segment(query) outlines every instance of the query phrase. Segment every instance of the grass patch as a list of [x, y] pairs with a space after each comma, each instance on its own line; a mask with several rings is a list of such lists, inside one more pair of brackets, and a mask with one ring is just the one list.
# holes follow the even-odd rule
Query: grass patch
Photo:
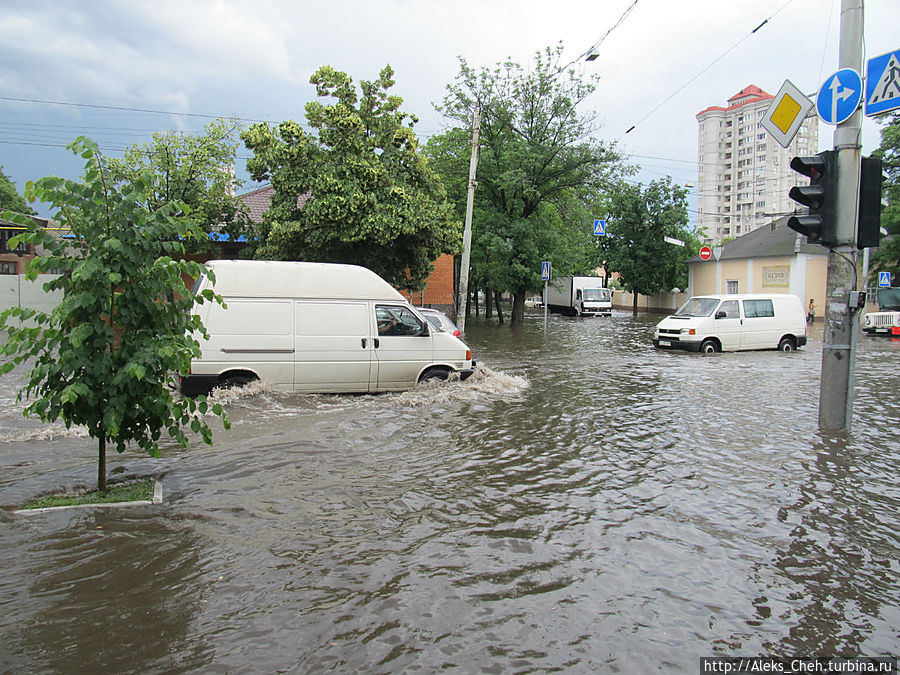
[[96, 490], [89, 492], [79, 492], [71, 494], [60, 494], [46, 496], [27, 503], [22, 506], [22, 510], [28, 510], [66, 506], [143, 501], [151, 501], [153, 496], [154, 484], [153, 480], [149, 479], [137, 482], [108, 484], [106, 493]]

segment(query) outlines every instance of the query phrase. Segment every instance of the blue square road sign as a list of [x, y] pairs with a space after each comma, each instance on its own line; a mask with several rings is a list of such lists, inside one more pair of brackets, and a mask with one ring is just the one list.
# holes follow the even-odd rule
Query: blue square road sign
[[879, 272], [879, 287], [891, 287], [891, 272]]
[[594, 220], [594, 225], [593, 234], [598, 236], [606, 234], [606, 220]]
[[868, 59], [865, 98], [865, 115], [874, 115], [900, 108], [900, 50], [899, 50]]

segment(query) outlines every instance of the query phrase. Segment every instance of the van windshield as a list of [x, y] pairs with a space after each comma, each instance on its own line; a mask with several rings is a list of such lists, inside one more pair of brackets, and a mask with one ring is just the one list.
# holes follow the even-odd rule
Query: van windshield
[[690, 299], [681, 307], [676, 311], [675, 316], [692, 317], [706, 317], [711, 315], [718, 305], [720, 301], [715, 298], [695, 298]]
[[609, 290], [604, 288], [597, 289], [583, 289], [583, 300], [589, 302], [596, 302], [609, 301], [610, 299]]
[[900, 310], [900, 288], [894, 287], [887, 287], [885, 288], [879, 288], [876, 295], [878, 307], [880, 311], [896, 311]]

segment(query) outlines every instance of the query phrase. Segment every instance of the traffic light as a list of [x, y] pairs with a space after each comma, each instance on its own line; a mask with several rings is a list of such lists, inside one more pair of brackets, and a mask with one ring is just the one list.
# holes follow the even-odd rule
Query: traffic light
[[857, 232], [857, 245], [859, 249], [878, 246], [880, 241], [880, 225], [882, 186], [882, 160], [878, 158], [867, 158], [862, 158], [860, 182], [859, 216]]
[[790, 198], [808, 208], [808, 215], [792, 215], [788, 221], [789, 227], [799, 233], [806, 235], [809, 242], [831, 246], [837, 243], [835, 200], [837, 183], [835, 151], [829, 150], [810, 157], [794, 157], [789, 166], [795, 171], [810, 178], [809, 186], [794, 186], [789, 193]]

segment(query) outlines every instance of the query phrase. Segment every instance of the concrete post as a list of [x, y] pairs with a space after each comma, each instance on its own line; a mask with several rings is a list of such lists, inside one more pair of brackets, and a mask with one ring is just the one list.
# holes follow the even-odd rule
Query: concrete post
[[[836, 235], [837, 242], [829, 254], [824, 323], [824, 337], [819, 408], [819, 428], [823, 430], [850, 430], [852, 415], [856, 344], [859, 327], [856, 318], [857, 309], [850, 307], [850, 293], [858, 288], [856, 235], [861, 155], [861, 133], [862, 111], [858, 110], [845, 122], [837, 126], [834, 135], [834, 148], [837, 156]], [[861, 73], [863, 64], [862, 43], [864, 17], [862, 0], [842, 0], [839, 68], [852, 68]]]

